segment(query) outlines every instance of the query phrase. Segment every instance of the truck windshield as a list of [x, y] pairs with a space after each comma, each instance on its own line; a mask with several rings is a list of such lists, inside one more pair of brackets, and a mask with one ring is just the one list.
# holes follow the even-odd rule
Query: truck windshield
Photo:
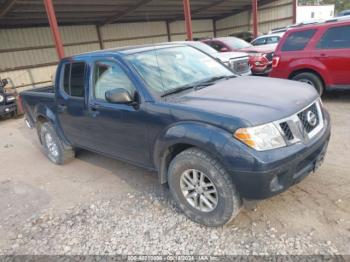
[[209, 56], [191, 47], [185, 46], [177, 46], [159, 49], [128, 55], [126, 59], [130, 62], [142, 77], [152, 93], [161, 96], [165, 94], [176, 93], [172, 91], [188, 89], [208, 80], [216, 78], [233, 77], [234, 75], [230, 70]]

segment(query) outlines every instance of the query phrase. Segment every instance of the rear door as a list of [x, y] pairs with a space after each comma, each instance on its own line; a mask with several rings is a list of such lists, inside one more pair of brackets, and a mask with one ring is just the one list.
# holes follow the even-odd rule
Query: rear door
[[77, 61], [75, 62], [67, 62], [62, 65], [60, 75], [59, 86], [56, 93], [57, 109], [57, 114], [59, 122], [65, 136], [69, 141], [71, 143], [76, 146], [81, 146], [85, 144], [88, 139], [88, 132], [89, 126], [86, 121], [87, 119], [85, 112], [86, 106], [85, 94], [87, 89], [88, 77], [88, 65], [83, 61]]
[[341, 86], [350, 86], [350, 75], [349, 71], [350, 65], [350, 25], [343, 25], [341, 26], [333, 26], [327, 29], [323, 34], [318, 42], [316, 47], [313, 52], [315, 57], [326, 67], [332, 80], [332, 85]]

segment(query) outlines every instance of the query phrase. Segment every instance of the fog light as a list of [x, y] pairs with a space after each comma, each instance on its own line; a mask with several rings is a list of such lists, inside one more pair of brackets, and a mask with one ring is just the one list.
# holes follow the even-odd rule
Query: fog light
[[9, 108], [7, 108], [6, 107], [5, 112], [9, 112]]
[[278, 176], [276, 176], [271, 180], [270, 185], [270, 190], [273, 192], [279, 191], [283, 189], [283, 187], [279, 182]]

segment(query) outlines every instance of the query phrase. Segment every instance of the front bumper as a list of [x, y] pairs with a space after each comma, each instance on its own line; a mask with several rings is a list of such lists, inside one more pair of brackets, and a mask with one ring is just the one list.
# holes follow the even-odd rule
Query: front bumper
[[[307, 145], [295, 145], [285, 148], [278, 149], [278, 152], [270, 152], [269, 161], [258, 165], [257, 171], [243, 171], [231, 170], [238, 189], [242, 196], [247, 199], [264, 199], [280, 193], [286, 190], [291, 186], [299, 182], [309, 174], [317, 169], [321, 164], [326, 153], [331, 130], [328, 112], [325, 114], [327, 124], [321, 132]], [[269, 154], [267, 151], [262, 154]]]
[[13, 104], [3, 105], [0, 106], [0, 116], [3, 116], [15, 111], [16, 111], [17, 107], [17, 106], [14, 102]]

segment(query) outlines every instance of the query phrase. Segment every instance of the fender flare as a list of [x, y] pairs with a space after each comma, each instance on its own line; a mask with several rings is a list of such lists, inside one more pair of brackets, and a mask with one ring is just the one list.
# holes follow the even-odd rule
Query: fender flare
[[176, 154], [174, 156], [172, 149], [173, 148], [179, 145], [184, 145], [183, 149], [180, 152], [190, 147], [196, 147], [212, 155], [226, 167], [226, 162], [220, 153], [220, 152], [232, 137], [231, 133], [225, 130], [209, 124], [201, 122], [185, 121], [170, 126], [162, 133], [157, 138], [153, 152], [153, 157], [154, 165], [158, 171], [158, 176], [161, 183], [163, 184], [167, 182], [168, 171], [168, 167], [171, 161]]
[[320, 62], [312, 61], [308, 59], [302, 60], [301, 60], [296, 63], [293, 63], [289, 66], [294, 69], [291, 72], [288, 77], [289, 79], [295, 72], [304, 70], [307, 71], [313, 71], [320, 77], [322, 82], [324, 83], [325, 87], [329, 85], [329, 83], [331, 80], [331, 76], [325, 65]]
[[69, 142], [65, 137], [63, 131], [60, 127], [59, 122], [55, 113], [48, 107], [41, 103], [39, 103], [35, 108], [34, 114], [36, 117], [34, 120], [36, 125], [39, 138], [40, 142], [42, 143], [39, 132], [39, 124], [38, 126], [39, 118], [41, 117], [45, 119], [52, 124], [59, 137], [62, 141], [65, 147], [70, 147], [70, 143]]

